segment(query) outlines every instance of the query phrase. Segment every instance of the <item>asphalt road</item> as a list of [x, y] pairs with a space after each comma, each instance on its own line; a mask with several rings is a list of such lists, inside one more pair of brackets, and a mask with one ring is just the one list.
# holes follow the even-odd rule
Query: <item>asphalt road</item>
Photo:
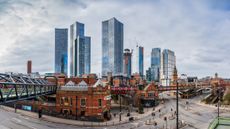
[[[214, 108], [210, 108], [205, 106], [201, 106], [196, 103], [204, 96], [200, 96], [192, 99], [186, 100], [184, 99], [180, 99], [179, 104], [179, 119], [184, 121], [184, 122], [188, 124], [184, 129], [206, 129], [211, 121], [217, 116], [217, 110]], [[0, 108], [0, 129], [76, 129], [80, 128], [87, 129], [93, 129], [89, 127], [79, 127], [70, 125], [66, 125], [48, 122], [37, 119], [32, 118], [11, 112], [6, 111]], [[144, 129], [148, 129], [152, 128], [152, 129], [165, 127], [166, 125], [166, 121], [164, 121], [164, 117], [166, 116], [168, 117], [172, 115], [176, 108], [176, 102], [175, 98], [168, 97], [166, 102], [165, 100], [165, 102], [164, 106], [161, 110], [161, 112], [156, 111], [156, 115], [154, 118], [150, 115], [143, 118], [137, 121], [125, 124], [112, 127], [106, 127], [108, 129], [128, 129], [133, 128]], [[167, 121], [167, 128], [171, 128], [175, 127], [175, 123], [176, 123], [175, 119], [172, 119]], [[150, 119], [156, 121], [158, 124], [157, 128], [153, 125], [146, 125], [145, 122]], [[230, 113], [225, 111], [221, 111], [221, 115], [230, 116]], [[186, 101], [190, 101], [188, 105], [186, 105]], [[99, 127], [102, 129], [105, 129], [105, 127]], [[170, 110], [173, 109], [173, 111]]]

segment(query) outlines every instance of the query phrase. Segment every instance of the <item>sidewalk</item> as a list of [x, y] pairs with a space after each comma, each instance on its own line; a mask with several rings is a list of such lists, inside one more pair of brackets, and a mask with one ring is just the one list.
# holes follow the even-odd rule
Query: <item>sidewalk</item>
[[[206, 104], [202, 102], [197, 102], [196, 104], [203, 106], [209, 107], [212, 108], [216, 108], [214, 109], [218, 108], [214, 105], [212, 104]], [[229, 107], [225, 107], [221, 106], [219, 107], [221, 110], [225, 110], [230, 111], [230, 108]]]
[[[64, 124], [78, 126], [98, 127], [109, 126], [114, 126], [122, 124], [129, 123], [129, 117], [126, 117], [126, 114], [122, 114], [122, 120], [120, 123], [119, 119], [119, 115], [111, 120], [106, 122], [92, 122], [84, 121], [74, 120], [66, 119], [55, 117], [50, 116], [46, 115], [42, 115], [41, 121], [42, 120], [49, 122], [61, 124]], [[134, 112], [130, 115], [133, 116], [135, 118], [133, 122], [137, 121], [147, 116], [151, 115], [152, 111], [153, 113], [152, 108], [149, 108], [147, 112], [145, 108], [145, 113], [143, 114], [139, 114]], [[38, 113], [17, 109], [17, 113], [26, 116], [31, 117], [35, 119], [39, 119], [38, 117]], [[5, 110], [10, 112], [14, 112], [16, 110], [13, 108], [5, 106], [1, 106], [1, 108]], [[156, 111], [162, 108], [164, 106], [162, 105], [161, 104], [156, 107], [155, 106], [155, 111]]]

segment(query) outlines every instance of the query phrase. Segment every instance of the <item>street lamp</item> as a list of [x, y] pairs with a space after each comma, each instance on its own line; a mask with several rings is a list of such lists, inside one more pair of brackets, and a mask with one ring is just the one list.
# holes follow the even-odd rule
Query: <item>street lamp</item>
[[220, 90], [219, 86], [219, 84], [217, 89], [218, 95], [218, 126], [219, 124], [219, 112], [220, 100], [220, 92], [219, 88]]
[[176, 80], [176, 129], [179, 129], [179, 116], [178, 115], [179, 111], [178, 104], [178, 80]]
[[119, 87], [119, 94], [120, 92], [119, 98], [120, 108], [119, 121], [121, 121], [121, 87]]

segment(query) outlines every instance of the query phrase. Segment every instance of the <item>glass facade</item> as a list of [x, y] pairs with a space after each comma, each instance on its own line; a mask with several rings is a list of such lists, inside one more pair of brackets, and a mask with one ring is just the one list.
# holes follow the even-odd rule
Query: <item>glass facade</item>
[[169, 86], [171, 81], [173, 77], [173, 74], [174, 68], [176, 65], [176, 60], [175, 53], [173, 51], [166, 49], [164, 50], [163, 50], [161, 58], [161, 82], [163, 86]]
[[132, 51], [131, 53], [129, 49], [125, 49], [124, 56], [123, 54], [123, 59], [124, 67], [123, 65], [124, 76], [131, 77], [132, 71]]
[[62, 73], [67, 75], [68, 61], [68, 52], [67, 54], [68, 48], [68, 29], [66, 28], [61, 29], [59, 28], [55, 28], [55, 73]]
[[159, 48], [153, 48], [151, 54], [151, 70], [150, 68], [151, 74], [151, 81], [154, 81], [159, 82], [160, 77], [160, 73], [161, 59], [161, 49]]
[[143, 78], [144, 70], [144, 48], [141, 46], [137, 46], [137, 73], [139, 73]]
[[102, 22], [102, 76], [107, 76], [108, 72], [112, 72], [113, 75], [122, 75], [123, 73], [123, 24], [116, 19], [117, 18], [113, 18]]
[[84, 73], [89, 74], [90, 74], [91, 69], [90, 65], [91, 67], [91, 53], [90, 55], [91, 51], [91, 37], [85, 37], [85, 42], [84, 46], [85, 50], [84, 48], [85, 52], [83, 53], [85, 53], [84, 57], [85, 59], [84, 60], [85, 62]]
[[90, 37], [86, 37], [84, 34], [84, 24], [79, 22], [76, 22], [70, 26], [70, 32], [69, 57], [69, 70], [68, 75], [71, 76], [80, 76], [84, 74], [89, 74], [91, 65], [90, 63], [91, 57], [90, 58], [91, 52], [91, 42]]

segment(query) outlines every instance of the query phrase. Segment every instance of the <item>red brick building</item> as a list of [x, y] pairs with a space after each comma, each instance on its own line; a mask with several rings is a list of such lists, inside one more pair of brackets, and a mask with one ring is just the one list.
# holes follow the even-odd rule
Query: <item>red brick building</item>
[[136, 101], [139, 101], [140, 99], [140, 103], [145, 107], [151, 107], [155, 106], [156, 99], [158, 98], [158, 94], [156, 89], [156, 85], [153, 83], [151, 83], [146, 86], [145, 87], [143, 90], [138, 90], [137, 93], [138, 97]]
[[56, 110], [62, 114], [75, 116], [77, 118], [82, 118], [94, 120], [105, 120], [110, 118], [110, 108], [111, 104], [110, 87], [109, 85], [105, 83], [100, 80], [96, 80], [91, 78], [73, 78], [69, 79], [66, 79], [67, 83], [63, 86], [59, 87], [56, 94]]

